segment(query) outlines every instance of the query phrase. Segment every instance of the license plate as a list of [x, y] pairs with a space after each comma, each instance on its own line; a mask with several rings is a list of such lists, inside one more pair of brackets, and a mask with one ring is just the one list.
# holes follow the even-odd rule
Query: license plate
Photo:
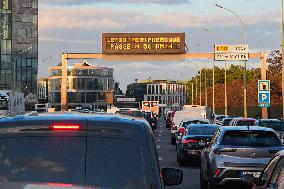
[[243, 170], [242, 175], [248, 174], [252, 175], [256, 178], [259, 178], [261, 173], [261, 172], [245, 171], [244, 172]]

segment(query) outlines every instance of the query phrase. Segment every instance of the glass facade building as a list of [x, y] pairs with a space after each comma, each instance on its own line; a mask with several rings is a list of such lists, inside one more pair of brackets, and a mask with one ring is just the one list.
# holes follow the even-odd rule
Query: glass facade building
[[[74, 108], [78, 106], [89, 105], [93, 105], [99, 107], [106, 106], [106, 91], [113, 91], [114, 84], [113, 75], [113, 68], [99, 67], [87, 65], [84, 63], [79, 63], [74, 66], [68, 66], [67, 90], [68, 108]], [[61, 70], [61, 66], [55, 66], [49, 68], [50, 75], [48, 85], [49, 97], [49, 101], [54, 108], [60, 109], [61, 97], [61, 81], [62, 75]]]
[[1, 41], [0, 50], [1, 54], [0, 59], [0, 89], [13, 89], [24, 92], [27, 96], [28, 93], [37, 94], [37, 88], [35, 87], [37, 83], [38, 53], [38, 0], [1, 0], [0, 7], [1, 17], [1, 28], [0, 37]]

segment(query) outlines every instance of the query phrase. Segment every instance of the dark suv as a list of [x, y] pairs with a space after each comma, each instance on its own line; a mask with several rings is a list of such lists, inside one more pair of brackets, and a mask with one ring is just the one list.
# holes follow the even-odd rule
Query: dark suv
[[71, 113], [67, 114], [49, 115], [30, 117], [22, 116], [0, 120], [0, 184], [1, 188], [11, 188], [16, 189], [35, 184], [39, 184], [36, 188], [58, 188], [66, 186], [73, 187], [73, 186], [106, 188], [114, 188], [118, 189], [127, 188], [152, 188], [159, 189], [165, 187], [163, 186], [180, 184], [182, 180], [182, 172], [176, 169], [166, 168], [160, 171], [154, 139], [147, 122], [143, 120], [110, 116], [78, 115]]
[[217, 130], [212, 138], [211, 143], [202, 151], [201, 158], [200, 179], [201, 189], [208, 188], [217, 188], [220, 186], [233, 183], [242, 184], [241, 179], [241, 175], [250, 174], [256, 177], [259, 177], [262, 170], [269, 161], [271, 157], [273, 157], [275, 153], [283, 149], [281, 142], [273, 129], [260, 127], [232, 126], [230, 127], [222, 127]]

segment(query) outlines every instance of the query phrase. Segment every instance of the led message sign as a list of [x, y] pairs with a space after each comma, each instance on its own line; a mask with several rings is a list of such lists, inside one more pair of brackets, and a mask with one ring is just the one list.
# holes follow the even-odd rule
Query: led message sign
[[185, 33], [102, 33], [102, 53], [105, 54], [185, 54]]

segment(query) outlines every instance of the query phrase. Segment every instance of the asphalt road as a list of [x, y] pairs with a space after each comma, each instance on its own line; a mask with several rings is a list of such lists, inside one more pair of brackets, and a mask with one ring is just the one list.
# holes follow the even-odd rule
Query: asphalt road
[[175, 145], [171, 145], [170, 142], [170, 131], [169, 129], [165, 127], [165, 121], [161, 118], [158, 124], [158, 127], [155, 133], [156, 143], [161, 167], [169, 167], [178, 168], [182, 170], [183, 170], [184, 175], [184, 179], [182, 184], [178, 186], [171, 187], [167, 187], [167, 188], [172, 189], [199, 189], [199, 165], [195, 164], [190, 165], [190, 164], [185, 167], [179, 167], [179, 166], [176, 160], [176, 152]]

